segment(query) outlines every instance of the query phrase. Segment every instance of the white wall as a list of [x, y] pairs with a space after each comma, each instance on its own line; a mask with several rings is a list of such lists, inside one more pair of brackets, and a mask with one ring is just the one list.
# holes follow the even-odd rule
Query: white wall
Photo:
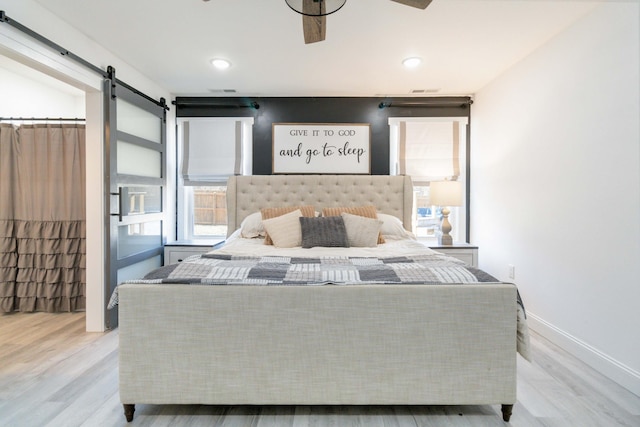
[[79, 93], [77, 96], [15, 72], [5, 68], [0, 64], [0, 113], [0, 117], [46, 117], [85, 118], [85, 104], [84, 93]]
[[480, 247], [480, 267], [504, 280], [508, 280], [508, 264], [515, 265], [515, 279], [529, 313], [531, 327], [631, 390], [640, 396], [640, 342], [637, 329], [640, 324], [640, 68], [640, 6], [636, 1], [600, 4], [596, 9], [509, 70], [477, 94], [472, 111], [471, 241]]

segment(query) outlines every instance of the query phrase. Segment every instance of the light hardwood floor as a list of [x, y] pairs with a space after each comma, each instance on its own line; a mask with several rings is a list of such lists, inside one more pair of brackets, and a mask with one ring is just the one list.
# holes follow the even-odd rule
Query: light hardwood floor
[[[392, 407], [340, 406], [311, 407], [307, 406], [233, 407], [194, 405], [137, 405], [134, 421], [126, 424], [118, 394], [118, 331], [103, 333], [85, 333], [85, 314], [0, 314], [0, 426], [36, 427], [53, 426], [161, 426], [290, 427], [359, 426], [365, 427], [444, 426], [503, 426], [499, 406], [396, 406]], [[518, 359], [518, 400], [511, 419], [511, 426], [586, 426], [640, 426], [640, 398], [612, 382], [534, 333], [532, 339], [534, 363]]]

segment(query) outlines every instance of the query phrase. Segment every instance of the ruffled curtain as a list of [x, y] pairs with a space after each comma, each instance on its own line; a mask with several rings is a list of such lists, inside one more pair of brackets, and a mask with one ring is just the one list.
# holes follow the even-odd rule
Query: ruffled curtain
[[42, 311], [51, 312], [76, 311], [85, 309], [85, 125], [49, 124], [15, 126], [0, 123], [0, 312], [20, 311], [25, 312]]

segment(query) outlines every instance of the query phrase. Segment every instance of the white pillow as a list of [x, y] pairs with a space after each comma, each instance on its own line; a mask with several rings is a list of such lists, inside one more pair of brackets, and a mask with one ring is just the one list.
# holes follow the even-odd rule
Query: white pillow
[[300, 209], [298, 209], [289, 213], [262, 221], [264, 228], [269, 235], [272, 241], [274, 246], [286, 248], [301, 246], [302, 242], [301, 224], [299, 218], [303, 215]]
[[355, 215], [343, 212], [341, 215], [344, 221], [344, 222], [350, 247], [377, 247], [379, 232], [382, 225], [383, 221], [373, 218], [367, 218], [359, 215]]
[[257, 212], [247, 216], [241, 223], [241, 237], [246, 238], [251, 238], [264, 237], [266, 233], [263, 226], [261, 212]]
[[380, 231], [384, 238], [397, 239], [415, 239], [414, 235], [406, 230], [403, 226], [402, 221], [398, 218], [392, 215], [380, 213], [377, 214], [379, 220], [383, 221]]

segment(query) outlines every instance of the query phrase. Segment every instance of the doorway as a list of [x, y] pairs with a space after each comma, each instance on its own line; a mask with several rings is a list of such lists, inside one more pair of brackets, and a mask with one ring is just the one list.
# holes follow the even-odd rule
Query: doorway
[[86, 246], [86, 331], [105, 331], [103, 262], [104, 264], [103, 235], [103, 206], [102, 197], [103, 180], [102, 176], [103, 126], [101, 79], [93, 78], [93, 88], [91, 80], [77, 82], [73, 85], [38, 69], [28, 59], [7, 54], [0, 49], [0, 86], [3, 96], [0, 100], [0, 117], [15, 117], [82, 118], [86, 120], [86, 204], [86, 223], [87, 227]]
[[[175, 154], [171, 142], [176, 138], [165, 130], [175, 124], [175, 118], [167, 118], [165, 99], [170, 95], [159, 86], [100, 46], [92, 45], [89, 49], [82, 41], [90, 41], [82, 34], [62, 21], [57, 21], [62, 34], [67, 34], [78, 42], [72, 44], [92, 58], [100, 57], [99, 63], [114, 62], [118, 64], [143, 87], [141, 91], [115, 78], [115, 69], [110, 66], [105, 70], [93, 64], [7, 16], [1, 11], [2, 22], [10, 25], [0, 25], [0, 57], [8, 58], [55, 81], [62, 82], [83, 92], [86, 126], [86, 330], [99, 332], [106, 330], [109, 324], [106, 306], [114, 277], [119, 280], [138, 267], [151, 257], [162, 258], [162, 248], [167, 235], [175, 226], [175, 220], [166, 220], [175, 216], [175, 197], [167, 194], [166, 183], [176, 178], [170, 168]], [[159, 144], [143, 135], [120, 128], [121, 99], [134, 104], [140, 101], [126, 95], [127, 90], [154, 105], [150, 109], [161, 108], [161, 113], [153, 112], [159, 119], [163, 142]], [[138, 151], [149, 148], [160, 153], [162, 175], [160, 185], [155, 177], [138, 177], [119, 170], [117, 156], [121, 142]], [[161, 185], [162, 210], [168, 206], [168, 212], [143, 213], [138, 209], [140, 200], [132, 208], [138, 216], [124, 216], [118, 205], [132, 195], [128, 192], [139, 192]], [[119, 230], [138, 230], [137, 240], [146, 241], [145, 234], [140, 233], [143, 222], [156, 221], [156, 228], [144, 225], [145, 231], [159, 228], [160, 238], [154, 237], [155, 246], [136, 250], [123, 256], [123, 252], [139, 245], [134, 243], [125, 249], [114, 231], [112, 216], [120, 217]], [[152, 98], [144, 94], [147, 90], [157, 94], [158, 98]], [[117, 275], [111, 271], [115, 264]], [[130, 244], [135, 239], [131, 238], [126, 240]], [[136, 105], [144, 110], [148, 106]], [[115, 170], [118, 177], [111, 176]], [[135, 112], [136, 121], [140, 116]]]

